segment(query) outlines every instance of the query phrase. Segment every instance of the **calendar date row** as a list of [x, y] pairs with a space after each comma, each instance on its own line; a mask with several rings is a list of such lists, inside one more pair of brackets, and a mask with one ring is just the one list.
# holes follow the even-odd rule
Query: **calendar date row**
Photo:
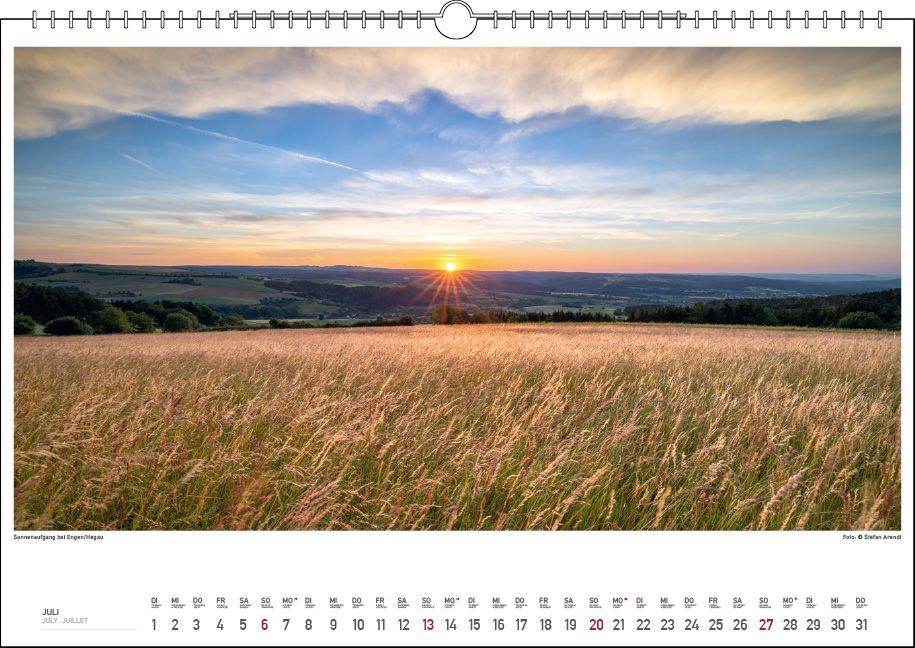
[[552, 631], [621, 632], [682, 631], [733, 632], [758, 631], [813, 632], [824, 631], [839, 632], [847, 630], [869, 631], [869, 618], [834, 618], [716, 617], [703, 618], [693, 617], [659, 617], [607, 618], [603, 617], [567, 618], [441, 617], [409, 618], [365, 617], [296, 618], [291, 617], [238, 617], [150, 619], [152, 630], [199, 631], [209, 626], [218, 631], [234, 630], [239, 631], [311, 631], [321, 628], [331, 631], [424, 631], [480, 631], [484, 629], [496, 631]]

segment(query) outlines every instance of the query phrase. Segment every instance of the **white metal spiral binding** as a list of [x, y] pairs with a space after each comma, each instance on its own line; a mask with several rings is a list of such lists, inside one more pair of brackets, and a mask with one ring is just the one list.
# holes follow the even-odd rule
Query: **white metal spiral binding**
[[[606, 30], [614, 23], [627, 30], [627, 21], [638, 20], [639, 28], [644, 29], [647, 23], [654, 22], [660, 30], [668, 20], [680, 30], [684, 22], [691, 22], [695, 28], [706, 25], [719, 29], [719, 15], [717, 9], [709, 15], [703, 15], [697, 10], [690, 14], [686, 12], [628, 12], [624, 10], [617, 12], [575, 12], [568, 10], [557, 16], [552, 10], [544, 12], [495, 11], [484, 13], [474, 12], [464, 0], [449, 0], [439, 12], [407, 11], [388, 12], [314, 11], [297, 12], [293, 10], [261, 12], [254, 10], [245, 13], [234, 10], [224, 17], [217, 9], [210, 17], [196, 10], [194, 23], [198, 30], [211, 23], [218, 30], [224, 21], [230, 20], [234, 29], [246, 21], [254, 30], [258, 23], [265, 23], [272, 29], [285, 22], [289, 29], [302, 22], [306, 29], [312, 29], [314, 20], [318, 20], [328, 30], [332, 24], [340, 24], [345, 29], [349, 28], [351, 19], [356, 17], [363, 30], [371, 22], [384, 29], [387, 21], [396, 22], [397, 28], [402, 30], [410, 21], [419, 29], [426, 23], [432, 23], [448, 38], [463, 38], [473, 32], [472, 27], [467, 34], [450, 35], [443, 32], [439, 22], [451, 5], [459, 5], [467, 12], [465, 19], [474, 23], [488, 23], [495, 29], [504, 24], [515, 30], [524, 21], [532, 29], [540, 23], [553, 30], [555, 20], [561, 20], [567, 29], [571, 29], [574, 23], [582, 23], [585, 29], [589, 29], [593, 20]], [[833, 22], [846, 30], [848, 18], [844, 9], [838, 17], [830, 16], [824, 10], [821, 17], [813, 17], [808, 9], [801, 17], [786, 11], [784, 17], [774, 15], [774, 11], [768, 10], [765, 23], [769, 30], [779, 23], [789, 30], [794, 23], [808, 30], [817, 21], [824, 30]], [[113, 23], [120, 22], [124, 29], [137, 22], [143, 30], [148, 28], [147, 10], [143, 10], [139, 16], [124, 12], [122, 17], [113, 17], [110, 10], [104, 12], [104, 29], [111, 29]], [[753, 10], [742, 16], [732, 9], [726, 21], [733, 30], [741, 23], [752, 29], [756, 28], [756, 17]], [[99, 18], [88, 11], [84, 17], [75, 16], [72, 10], [67, 13], [67, 27], [72, 30], [78, 22], [90, 30]], [[40, 16], [37, 10], [32, 12], [31, 21], [33, 29], [46, 25], [53, 29], [57, 28], [57, 16], [53, 10], [46, 16]], [[163, 29], [172, 22], [180, 29], [184, 29], [184, 11], [170, 17], [163, 9], [154, 20]], [[882, 9], [869, 18], [862, 9], [855, 21], [862, 30], [869, 21], [882, 30], [884, 19]]]

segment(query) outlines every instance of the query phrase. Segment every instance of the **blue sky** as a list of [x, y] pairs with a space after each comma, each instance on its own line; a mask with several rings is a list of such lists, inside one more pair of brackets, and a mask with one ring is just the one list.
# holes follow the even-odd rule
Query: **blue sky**
[[[95, 50], [18, 50], [16, 55], [15, 242], [16, 258], [125, 264], [348, 264], [395, 267], [439, 267], [450, 259], [467, 268], [617, 271], [898, 273], [900, 269], [900, 186], [899, 63], [898, 50], [727, 50], [585, 50], [581, 52], [464, 50], [365, 51]], [[95, 78], [124, 78], [124, 84], [101, 84]]]

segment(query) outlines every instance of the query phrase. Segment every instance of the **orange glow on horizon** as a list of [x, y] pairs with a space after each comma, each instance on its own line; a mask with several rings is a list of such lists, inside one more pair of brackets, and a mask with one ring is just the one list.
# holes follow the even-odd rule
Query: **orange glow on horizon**
[[291, 248], [285, 243], [267, 242], [263, 246], [209, 245], [181, 240], [149, 238], [131, 244], [84, 245], [77, 254], [71, 248], [22, 235], [16, 238], [15, 258], [57, 263], [82, 263], [131, 266], [230, 265], [325, 266], [340, 265], [425, 271], [433, 275], [448, 274], [474, 279], [476, 272], [509, 271], [624, 273], [715, 273], [731, 274], [789, 272], [806, 273], [850, 273], [898, 274], [901, 270], [892, 263], [901, 243], [898, 236], [862, 235], [852, 243], [838, 238], [834, 233], [823, 232], [821, 246], [811, 249], [808, 239], [782, 240], [778, 237], [755, 237], [751, 245], [737, 237], [721, 241], [697, 240], [675, 245], [669, 241], [629, 241], [622, 247], [612, 242], [583, 241], [576, 245], [537, 246], [531, 245], [482, 244], [469, 248], [436, 249], [420, 245], [381, 245], [371, 249], [339, 246], [310, 249]]
[[434, 271], [419, 279], [419, 283], [425, 285], [409, 305], [418, 305], [428, 299], [427, 307], [431, 309], [440, 304], [451, 304], [461, 307], [465, 305], [474, 306], [473, 292], [480, 293], [481, 289], [471, 280], [469, 271], [458, 272], [455, 262], [448, 262], [442, 270]]

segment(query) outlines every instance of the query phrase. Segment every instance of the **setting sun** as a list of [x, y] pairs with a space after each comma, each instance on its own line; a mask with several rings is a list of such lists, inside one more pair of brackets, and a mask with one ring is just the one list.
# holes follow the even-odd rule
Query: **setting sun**
[[444, 265], [444, 269], [449, 272], [454, 272], [457, 268], [455, 263], [453, 262], [448, 262]]

